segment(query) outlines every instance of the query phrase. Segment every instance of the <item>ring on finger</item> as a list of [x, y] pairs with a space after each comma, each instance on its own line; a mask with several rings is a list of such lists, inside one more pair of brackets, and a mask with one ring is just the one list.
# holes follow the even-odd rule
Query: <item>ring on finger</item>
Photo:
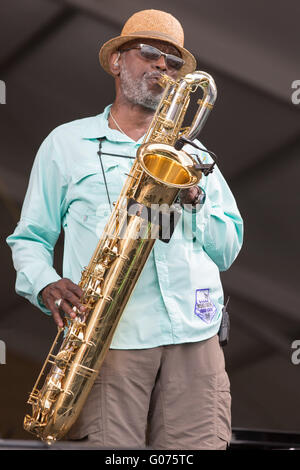
[[61, 304], [63, 301], [63, 299], [61, 298], [58, 299], [54, 301], [56, 302], [54, 302], [58, 309], [59, 307], [60, 309]]

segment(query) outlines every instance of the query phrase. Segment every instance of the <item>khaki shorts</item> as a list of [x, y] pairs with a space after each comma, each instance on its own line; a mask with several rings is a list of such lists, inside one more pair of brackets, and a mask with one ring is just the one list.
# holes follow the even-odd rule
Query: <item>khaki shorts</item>
[[162, 449], [226, 449], [231, 437], [231, 400], [229, 380], [225, 368], [223, 351], [218, 342], [218, 335], [201, 342], [162, 346], [156, 348], [137, 350], [109, 350], [102, 367], [85, 404], [80, 416], [68, 434], [67, 439], [72, 440], [82, 439], [101, 448], [135, 449], [139, 448]]

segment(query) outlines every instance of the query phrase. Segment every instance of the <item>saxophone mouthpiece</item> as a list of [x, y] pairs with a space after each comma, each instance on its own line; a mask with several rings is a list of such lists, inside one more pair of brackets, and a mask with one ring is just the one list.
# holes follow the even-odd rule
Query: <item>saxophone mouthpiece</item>
[[159, 78], [158, 82], [161, 87], [165, 88], [168, 84], [173, 85], [176, 83], [173, 79], [166, 74], [159, 72], [158, 73], [160, 74], [160, 78]]

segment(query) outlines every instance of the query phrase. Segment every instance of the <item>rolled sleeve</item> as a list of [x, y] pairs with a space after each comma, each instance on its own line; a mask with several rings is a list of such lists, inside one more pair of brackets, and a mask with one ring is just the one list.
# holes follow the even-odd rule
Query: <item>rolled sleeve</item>
[[43, 142], [37, 154], [31, 173], [28, 187], [22, 209], [20, 220], [14, 232], [6, 240], [12, 251], [13, 261], [17, 273], [16, 280], [16, 292], [46, 313], [51, 313], [41, 302], [38, 296], [39, 292], [47, 285], [60, 279], [60, 275], [54, 270], [53, 263], [54, 248], [61, 230], [61, 222], [65, 209], [65, 200], [66, 183], [62, 167], [55, 149], [53, 132]]
[[202, 209], [199, 213], [195, 214], [196, 220], [195, 224], [197, 237], [202, 240], [204, 250], [216, 264], [222, 272], [227, 270], [232, 264], [236, 258], [241, 248], [243, 240], [243, 221], [233, 195], [219, 169], [215, 166], [214, 173], [208, 176], [206, 191], [206, 199]]

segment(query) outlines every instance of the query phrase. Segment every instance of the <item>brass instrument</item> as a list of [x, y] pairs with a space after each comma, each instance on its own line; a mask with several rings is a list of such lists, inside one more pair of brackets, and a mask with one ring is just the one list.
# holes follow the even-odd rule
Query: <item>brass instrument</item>
[[[77, 419], [110, 346], [112, 338], [120, 318], [156, 240], [159, 236], [159, 222], [147, 220], [137, 208], [148, 209], [153, 205], [165, 207], [172, 206], [180, 190], [196, 185], [202, 177], [203, 167], [197, 161], [184, 151], [175, 149], [183, 136], [187, 139], [194, 139], [203, 126], [216, 98], [216, 86], [211, 76], [204, 72], [196, 71], [176, 81], [163, 74], [160, 83], [164, 90], [161, 100], [142, 145], [138, 148], [137, 156], [103, 232], [102, 236], [87, 267], [83, 270], [79, 284], [84, 293], [81, 302], [87, 309], [83, 315], [73, 307], [77, 314], [75, 319], [69, 320], [62, 343], [57, 353], [53, 352], [63, 328], [59, 330], [28, 401], [32, 406], [32, 416], [26, 415], [24, 421], [24, 428], [48, 443], [62, 438]], [[181, 128], [188, 106], [191, 93], [200, 87], [204, 93], [190, 128]], [[50, 369], [39, 391], [38, 386], [47, 365]]]

